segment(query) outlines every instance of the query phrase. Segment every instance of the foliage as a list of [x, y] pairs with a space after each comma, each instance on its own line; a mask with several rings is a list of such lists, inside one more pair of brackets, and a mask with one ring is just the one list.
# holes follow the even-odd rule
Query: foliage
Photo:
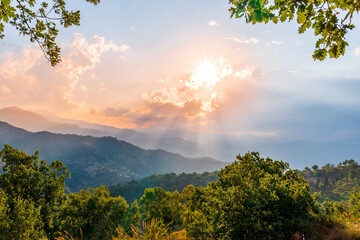
[[314, 227], [311, 233], [307, 239], [313, 240], [322, 239], [328, 239], [333, 240], [340, 239], [347, 240], [360, 239], [360, 218], [356, 216], [352, 213], [351, 209], [347, 208], [345, 204], [341, 202], [335, 202], [327, 201], [321, 204], [321, 209], [322, 211], [318, 220], [318, 222]]
[[[281, 161], [275, 161], [269, 158], [264, 159], [256, 152], [248, 153], [243, 156], [238, 155], [236, 161], [220, 171], [216, 182], [211, 182], [207, 187], [187, 185], [180, 194], [177, 190], [170, 192], [159, 187], [146, 189], [138, 204], [137, 199], [132, 203], [130, 208], [123, 197], [112, 197], [104, 186], [94, 189], [83, 190], [69, 195], [64, 194], [65, 177], [69, 175], [64, 165], [58, 160], [47, 166], [45, 161], [38, 161], [38, 152], [31, 156], [6, 145], [0, 153], [0, 157], [4, 163], [4, 173], [0, 174], [0, 239], [56, 239], [60, 240], [83, 239], [232, 239], [299, 239], [304, 233], [307, 239], [360, 239], [360, 192], [358, 187], [348, 202], [336, 202], [326, 201], [319, 207], [315, 200], [319, 194], [311, 195], [308, 183], [302, 175], [309, 175], [309, 169], [304, 172], [289, 170], [289, 165]], [[331, 189], [334, 176], [345, 176], [337, 182], [345, 181], [354, 182], [357, 178], [351, 180], [351, 170], [360, 170], [355, 160], [335, 168], [330, 164], [318, 170], [318, 177], [310, 176], [312, 180], [322, 178], [329, 183], [320, 185], [319, 189]], [[174, 173], [163, 179], [178, 179]]]
[[186, 239], [186, 232], [182, 230], [177, 232], [169, 232], [169, 226], [164, 224], [161, 220], [153, 219], [149, 222], [143, 222], [141, 227], [132, 226], [130, 235], [125, 232], [121, 228], [117, 228], [117, 235], [113, 237], [113, 240], [137, 240], [135, 239], [144, 240], [175, 240]]
[[360, 188], [356, 191], [358, 192], [353, 193], [350, 198], [350, 210], [353, 215], [360, 219]]
[[63, 208], [59, 218], [61, 222], [61, 230], [67, 230], [73, 237], [78, 238], [83, 235], [85, 239], [111, 239], [111, 236], [115, 233], [115, 229], [121, 224], [121, 220], [123, 219], [128, 208], [126, 201], [121, 197], [111, 197], [105, 186], [94, 189], [82, 190], [78, 193], [74, 193], [70, 194], [68, 204]]
[[145, 190], [144, 195], [140, 199], [140, 205], [141, 203], [140, 211], [144, 222], [149, 222], [153, 219], [156, 218], [163, 222], [167, 225], [174, 229], [180, 229], [182, 226], [182, 214], [184, 210], [183, 202], [183, 198], [181, 194], [177, 191], [171, 193], [166, 191], [161, 188], [149, 188]]
[[156, 174], [151, 176], [121, 184], [113, 185], [109, 187], [110, 193], [113, 196], [123, 196], [128, 202], [132, 202], [136, 199], [140, 199], [144, 192], [146, 188], [151, 188], [160, 187], [165, 190], [172, 192], [176, 190], [180, 192], [186, 187], [191, 184], [196, 187], [201, 186], [206, 186], [209, 182], [213, 182], [218, 180], [218, 171], [213, 172], [195, 173], [187, 174], [189, 173], [174, 174], [176, 173]]
[[[29, 36], [31, 42], [37, 42], [44, 53], [45, 56], [51, 64], [53, 66], [60, 62], [60, 49], [55, 41], [58, 31], [56, 27], [57, 21], [61, 25], [66, 28], [73, 25], [80, 25], [80, 11], [73, 11], [66, 8], [66, 0], [44, 0], [40, 1], [32, 0], [1, 0], [0, 5], [0, 38], [4, 38], [4, 23], [8, 24], [16, 28], [22, 36]], [[94, 5], [98, 4], [101, 0], [86, 0], [86, 1], [94, 4]]]
[[[218, 170], [226, 163], [207, 158], [200, 158], [194, 159], [161, 150], [146, 150], [135, 146], [129, 143], [110, 137], [98, 137], [74, 135], [56, 134], [48, 132], [40, 132], [32, 133], [0, 121], [0, 144], [7, 143], [17, 147], [21, 147], [23, 151], [33, 152], [35, 148], [40, 150], [42, 158], [47, 159], [58, 159], [66, 165], [72, 176], [71, 179], [66, 181], [66, 187], [72, 192], [76, 192], [82, 189], [95, 188], [101, 185], [108, 185], [122, 183], [154, 174], [163, 174], [171, 172], [179, 173], [186, 172], [201, 172]], [[135, 199], [139, 199], [147, 187], [157, 187], [149, 181], [149, 185], [144, 188], [138, 185], [136, 190], [129, 187], [123, 189], [129, 193], [122, 191], [120, 195], [125, 197], [130, 204]], [[182, 181], [182, 177], [177, 178], [170, 176], [165, 178], [160, 177], [164, 182], [169, 181], [176, 186], [178, 181]], [[192, 183], [185, 183], [189, 180], [200, 183], [205, 181], [198, 181], [195, 174], [192, 180], [191, 176], [184, 176], [184, 180], [180, 185], [187, 185]], [[174, 191], [174, 189], [166, 189], [165, 185], [158, 185], [169, 191]], [[134, 192], [137, 194], [135, 198], [131, 197]], [[216, 173], [211, 175], [216, 177]], [[205, 174], [203, 178], [207, 178]], [[181, 192], [182, 188], [178, 190]]]
[[333, 165], [328, 163], [320, 169], [312, 172], [310, 171], [302, 171], [301, 173], [309, 182], [312, 192], [316, 192], [318, 196], [318, 201], [321, 203], [328, 201], [334, 201], [339, 202], [344, 201], [348, 201], [350, 197], [360, 186], [360, 167], [355, 161], [351, 159], [339, 163], [336, 167]]
[[288, 164], [281, 161], [274, 161], [270, 158], [262, 159], [256, 151], [242, 156], [238, 155], [235, 162], [221, 170], [218, 182], [210, 184], [205, 188], [197, 187], [190, 198], [189, 207], [191, 211], [186, 221], [186, 228], [188, 235], [197, 239], [287, 239], [297, 231], [305, 232], [313, 221], [313, 217], [318, 211], [306, 180], [296, 171], [288, 170]]
[[15, 149], [9, 145], [5, 145], [4, 149], [0, 153], [0, 158], [5, 164], [3, 168], [4, 173], [0, 175], [1, 202], [3, 211], [6, 212], [6, 218], [7, 226], [4, 227], [1, 234], [5, 234], [11, 239], [21, 239], [19, 234], [26, 229], [27, 235], [34, 235], [40, 236], [44, 235], [52, 237], [58, 227], [57, 219], [59, 215], [59, 211], [65, 202], [66, 196], [64, 192], [65, 184], [65, 177], [71, 177], [63, 163], [57, 160], [53, 162], [48, 166], [44, 160], [39, 161], [39, 154], [38, 150], [34, 155], [28, 155], [24, 152]]
[[331, 1], [325, 0], [298, 1], [286, 0], [276, 0], [272, 1], [266, 0], [229, 0], [231, 16], [238, 18], [244, 17], [246, 22], [255, 24], [260, 22], [267, 23], [271, 21], [274, 23], [296, 20], [299, 26], [298, 33], [304, 33], [307, 29], [312, 28], [316, 37], [318, 36], [315, 46], [315, 50], [313, 56], [314, 60], [324, 60], [328, 55], [331, 58], [337, 58], [345, 53], [345, 49], [348, 45], [345, 37], [348, 32], [356, 27], [351, 20], [360, 9], [360, 5], [359, 1], [351, 0], [335, 0]]
[[125, 214], [124, 218], [121, 221], [121, 225], [125, 231], [125, 232], [129, 232], [130, 231], [132, 226], [139, 226], [140, 224], [141, 219], [140, 208], [136, 199], [131, 205], [131, 206]]

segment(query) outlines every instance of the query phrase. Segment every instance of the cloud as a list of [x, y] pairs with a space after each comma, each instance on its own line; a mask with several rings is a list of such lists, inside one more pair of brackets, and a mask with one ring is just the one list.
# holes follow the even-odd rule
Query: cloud
[[189, 121], [198, 121], [201, 119], [198, 115], [201, 111], [202, 105], [201, 100], [191, 99], [193, 100], [186, 101], [183, 106], [179, 106], [169, 102], [164, 103], [160, 102], [150, 102], [145, 100], [143, 107], [123, 114], [121, 120], [124, 120], [130, 123], [136, 124], [136, 127], [142, 128], [152, 126], [159, 126], [163, 127], [170, 124], [179, 126], [183, 126], [189, 123]]
[[282, 43], [282, 41], [273, 41], [270, 43], [265, 44], [268, 46], [273, 45], [281, 45]]
[[238, 71], [234, 71], [232, 66], [228, 64], [226, 59], [220, 57], [217, 62], [206, 62], [199, 63], [197, 69], [194, 70], [190, 76], [185, 79], [169, 84], [167, 80], [164, 88], [157, 89], [153, 89], [142, 95], [145, 102], [142, 110], [133, 112], [126, 116], [134, 122], [140, 124], [146, 125], [145, 120], [150, 120], [152, 125], [157, 124], [166, 120], [169, 122], [175, 121], [179, 122], [180, 120], [184, 123], [189, 122], [203, 122], [207, 115], [217, 110], [223, 104], [225, 97], [225, 89], [237, 81], [240, 81], [251, 76], [253, 72], [252, 68], [239, 69]]
[[229, 37], [231, 38], [225, 38], [225, 40], [232, 40], [238, 43], [243, 44], [248, 44], [252, 43], [256, 44], [260, 41], [256, 38], [242, 39], [241, 39], [233, 37]]
[[214, 27], [218, 27], [222, 25], [216, 22], [217, 21], [211, 20], [213, 21], [209, 21], [208, 24], [209, 26]]
[[187, 80], [181, 81], [168, 87], [160, 89], [152, 90], [145, 94], [143, 94], [143, 99], [152, 103], [158, 102], [163, 104], [167, 103], [171, 103], [179, 107], [184, 108], [186, 103], [197, 101], [201, 106], [196, 114], [202, 115], [214, 111], [219, 105], [223, 97], [223, 93], [216, 90], [215, 86], [228, 77], [234, 77], [231, 65], [225, 63], [222, 57], [220, 58], [217, 63], [206, 62], [200, 63], [197, 69], [189, 76]]
[[72, 112], [76, 110], [83, 111], [96, 96], [101, 95], [101, 91], [107, 88], [98, 78], [96, 74], [104, 74], [100, 71], [95, 71], [96, 66], [101, 63], [103, 54], [107, 52], [122, 56], [130, 47], [125, 44], [118, 44], [114, 42], [98, 36], [90, 38], [86, 38], [79, 34], [75, 34], [73, 40], [68, 43], [61, 43], [62, 47], [62, 61], [57, 67], [51, 67], [44, 57], [42, 52], [37, 45], [27, 45], [12, 52], [4, 52], [0, 54], [0, 98], [2, 106], [12, 105], [27, 106], [40, 106], [43, 108], [56, 109], [57, 112]]
[[40, 60], [43, 56], [42, 51], [29, 45], [25, 45], [20, 52], [5, 52], [0, 55], [0, 57], [2, 60], [0, 66], [0, 91], [2, 95], [1, 98], [2, 101], [8, 100], [16, 98], [17, 100], [28, 97], [32, 94], [30, 93], [35, 87], [36, 76], [30, 72], [36, 66], [40, 65]]
[[63, 58], [62, 62], [58, 69], [60, 73], [67, 77], [68, 81], [68, 86], [64, 90], [64, 99], [69, 103], [74, 104], [75, 89], [78, 83], [80, 78], [84, 73], [94, 69], [97, 64], [101, 63], [101, 57], [103, 53], [111, 51], [116, 52], [124, 52], [131, 48], [130, 46], [125, 44], [117, 44], [112, 41], [106, 41], [104, 37], [100, 37], [96, 35], [90, 39], [87, 39], [80, 34], [76, 33], [72, 42], [68, 46], [70, 50]]
[[353, 52], [353, 54], [356, 58], [357, 57], [360, 55], [360, 47], [356, 48]]
[[129, 110], [125, 108], [120, 107], [118, 108], [113, 108], [109, 107], [104, 110], [104, 114], [105, 116], [116, 117], [122, 116], [129, 112]]

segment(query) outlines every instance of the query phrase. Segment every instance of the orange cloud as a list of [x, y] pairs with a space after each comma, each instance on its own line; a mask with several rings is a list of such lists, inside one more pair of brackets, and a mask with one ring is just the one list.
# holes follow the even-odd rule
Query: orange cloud
[[130, 48], [130, 46], [125, 44], [119, 45], [111, 41], [106, 41], [104, 37], [95, 36], [91, 39], [87, 39], [78, 33], [74, 35], [74, 39], [69, 45], [70, 52], [64, 55], [62, 62], [60, 66], [57, 70], [63, 75], [67, 77], [68, 81], [68, 85], [63, 89], [64, 99], [71, 104], [75, 104], [74, 99], [76, 88], [78, 84], [80, 77], [86, 72], [93, 70], [101, 61], [101, 57], [103, 53], [111, 51], [115, 51], [124, 52]]
[[0, 92], [2, 93], [1, 100], [9, 100], [15, 98], [24, 98], [25, 96], [29, 96], [30, 92], [33, 90], [36, 76], [30, 72], [34, 67], [40, 65], [40, 60], [42, 56], [41, 50], [33, 48], [29, 45], [25, 45], [21, 51], [22, 52], [16, 53], [5, 52], [0, 55], [0, 57], [2, 60], [0, 67]]

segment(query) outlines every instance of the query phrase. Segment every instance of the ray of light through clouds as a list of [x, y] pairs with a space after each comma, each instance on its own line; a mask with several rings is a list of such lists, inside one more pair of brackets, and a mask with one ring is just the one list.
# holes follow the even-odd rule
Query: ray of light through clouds
[[181, 79], [167, 87], [160, 89], [151, 91], [143, 95], [144, 100], [152, 104], [156, 103], [161, 105], [170, 104], [176, 106], [180, 111], [176, 114], [181, 114], [181, 117], [190, 120], [197, 120], [201, 123], [207, 122], [206, 115], [216, 110], [221, 104], [224, 98], [224, 91], [226, 91], [226, 87], [229, 87], [228, 83], [237, 79], [242, 79], [252, 75], [252, 69], [239, 69], [239, 71], [234, 71], [232, 66], [226, 62], [225, 58], [221, 57], [217, 61], [205, 60], [199, 61], [194, 68], [190, 76], [186, 79]]

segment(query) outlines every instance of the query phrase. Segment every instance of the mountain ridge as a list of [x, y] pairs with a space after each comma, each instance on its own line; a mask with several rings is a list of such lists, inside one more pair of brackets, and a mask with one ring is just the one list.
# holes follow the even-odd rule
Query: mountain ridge
[[159, 136], [152, 134], [141, 132], [133, 129], [121, 128], [117, 128], [112, 126], [108, 126], [95, 123], [91, 123], [79, 120], [65, 119], [52, 114], [52, 117], [45, 117], [44, 115], [25, 110], [16, 106], [12, 106], [0, 109], [0, 121], [4, 121], [16, 126], [33, 132], [44, 131], [48, 131], [53, 133], [70, 134], [75, 134], [85, 136], [92, 136], [99, 137], [108, 136], [115, 137], [146, 149], [163, 149], [172, 152], [179, 153], [186, 156], [195, 157], [200, 157], [205, 156], [207, 152], [205, 146], [202, 146], [198, 143], [184, 139], [179, 137]]
[[96, 187], [99, 185], [107, 185], [111, 183], [115, 184], [154, 174], [158, 174], [172, 172], [177, 173], [188, 172], [186, 173], [196, 172], [213, 171], [225, 166], [225, 163], [208, 157], [202, 158], [188, 158], [176, 153], [173, 153], [158, 149], [154, 150], [146, 150], [124, 141], [116, 139], [112, 137], [105, 137], [81, 136], [73, 134], [59, 134], [43, 131], [33, 133], [20, 128], [15, 127], [5, 122], [0, 122], [0, 145], [9, 144], [16, 148], [31, 154], [37, 150], [40, 150], [40, 158], [49, 162], [58, 159], [64, 162], [72, 174], [72, 179], [66, 182], [71, 191], [76, 191], [90, 187]]

